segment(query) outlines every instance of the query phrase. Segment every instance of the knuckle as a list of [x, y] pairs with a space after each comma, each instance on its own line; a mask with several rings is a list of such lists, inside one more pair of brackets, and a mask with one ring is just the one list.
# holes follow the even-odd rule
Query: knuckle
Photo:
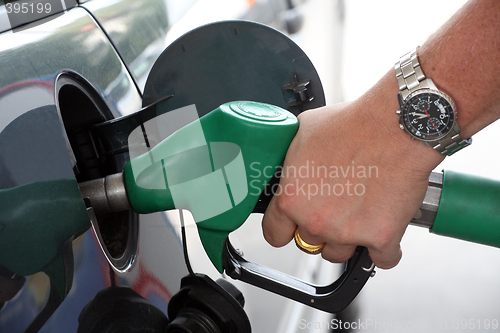
[[376, 234], [374, 234], [368, 247], [370, 247], [381, 253], [388, 251], [394, 247], [395, 240], [397, 240], [397, 236], [394, 231], [391, 223], [379, 223]]
[[381, 257], [383, 258], [376, 257], [373, 261], [376, 266], [382, 269], [390, 269], [394, 267], [400, 262], [401, 258], [401, 251], [398, 251], [400, 252], [394, 255], [396, 256], [386, 257]]
[[382, 235], [378, 237], [379, 238], [375, 241], [374, 248], [376, 249], [380, 252], [385, 253], [389, 251], [394, 248], [394, 238], [387, 234]]
[[371, 257], [376, 266], [382, 269], [389, 269], [395, 267], [400, 261], [402, 252], [401, 251], [400, 244], [401, 236], [392, 227], [390, 223], [384, 223], [381, 227], [372, 241], [368, 246]]
[[310, 236], [315, 237], [324, 237], [326, 232], [328, 229], [328, 223], [329, 225], [327, 218], [322, 214], [318, 212], [316, 212], [312, 214], [311, 213], [310, 217], [305, 225], [303, 226], [305, 230]]
[[352, 236], [351, 232], [347, 226], [342, 226], [344, 227], [337, 227], [333, 230], [334, 234], [335, 240], [338, 244], [343, 244], [341, 245], [347, 244], [351, 244], [352, 242]]
[[274, 235], [266, 230], [263, 230], [263, 236], [267, 243], [274, 247], [280, 247], [281, 244], [275, 239]]
[[322, 252], [322, 258], [326, 260], [333, 263], [342, 263], [347, 261], [352, 257], [354, 253], [354, 248], [353, 250], [335, 251]]
[[277, 195], [279, 196], [275, 196], [276, 200], [276, 206], [275, 206], [279, 214], [286, 214], [292, 210], [290, 209], [294, 206], [293, 200], [294, 202], [293, 197], [286, 195]]

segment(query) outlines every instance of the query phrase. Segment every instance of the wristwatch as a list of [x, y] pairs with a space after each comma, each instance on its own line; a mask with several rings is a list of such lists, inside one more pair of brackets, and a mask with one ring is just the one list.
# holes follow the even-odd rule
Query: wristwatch
[[401, 57], [395, 65], [395, 71], [399, 89], [398, 98], [400, 109], [396, 111], [400, 116], [400, 128], [409, 134], [412, 138], [420, 141], [444, 155], [449, 156], [472, 143], [472, 138], [465, 140], [459, 137], [460, 130], [457, 120], [457, 114], [455, 105], [452, 99], [443, 92], [438, 89], [430, 78], [426, 78], [418, 61], [417, 52], [417, 48]]

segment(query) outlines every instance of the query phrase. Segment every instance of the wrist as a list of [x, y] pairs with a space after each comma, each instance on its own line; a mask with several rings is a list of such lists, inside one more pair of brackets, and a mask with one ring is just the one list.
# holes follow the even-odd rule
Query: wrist
[[437, 87], [448, 95], [454, 101], [457, 111], [457, 121], [461, 131], [460, 138], [467, 139], [489, 124], [474, 115], [480, 112], [476, 109], [478, 105], [471, 105], [470, 102], [477, 99], [471, 96], [466, 90], [466, 84], [460, 84], [461, 80], [461, 75], [455, 67], [450, 64], [450, 62], [445, 59], [449, 59], [445, 52], [436, 53], [437, 50], [424, 45], [420, 48], [418, 56], [422, 67], [426, 76], [431, 78]]
[[419, 141], [414, 139], [400, 128], [399, 120], [400, 116], [395, 112], [401, 108], [398, 101], [399, 89], [395, 74], [394, 69], [390, 69], [371, 89], [356, 101], [358, 103], [360, 112], [364, 113], [370, 128], [376, 129], [376, 131], [368, 131], [374, 136], [376, 141], [383, 151], [382, 153], [392, 155], [393, 160], [396, 165], [414, 170], [420, 170], [426, 173], [430, 172], [445, 158], [439, 152]]

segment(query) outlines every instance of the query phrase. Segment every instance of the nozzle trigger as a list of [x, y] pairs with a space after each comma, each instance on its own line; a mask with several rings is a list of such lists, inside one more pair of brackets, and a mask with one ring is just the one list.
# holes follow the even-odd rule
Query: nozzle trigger
[[237, 252], [227, 238], [223, 254], [224, 258], [224, 270], [231, 278], [242, 281], [304, 304], [311, 307], [331, 313], [339, 313], [347, 307], [361, 290], [370, 276], [373, 276], [374, 270], [374, 266], [365, 247], [357, 247], [354, 255], [347, 262], [344, 271], [337, 280], [328, 285], [322, 286], [313, 285], [281, 272], [249, 261]]

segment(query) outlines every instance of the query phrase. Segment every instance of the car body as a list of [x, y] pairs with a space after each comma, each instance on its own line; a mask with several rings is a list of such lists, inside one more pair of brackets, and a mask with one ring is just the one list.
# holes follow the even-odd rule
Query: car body
[[[0, 301], [0, 332], [77, 332], [85, 317], [80, 315], [98, 293], [113, 286], [121, 286], [132, 290], [166, 315], [170, 298], [179, 291], [181, 279], [188, 274], [185, 259], [178, 211], [139, 215], [128, 212], [97, 218], [83, 201], [78, 189], [78, 183], [122, 171], [127, 155], [109, 159], [103, 164], [99, 163], [92, 146], [93, 142], [84, 132], [89, 126], [134, 113], [143, 107], [143, 94], [151, 68], [163, 50], [179, 36], [197, 26], [223, 19], [246, 19], [257, 20], [283, 30], [294, 29], [294, 15], [282, 16], [289, 9], [287, 1], [237, 1], [113, 0], [88, 0], [66, 4], [59, 13], [53, 12], [34, 21], [9, 24], [8, 6], [0, 0], [0, 198], [0, 218], [16, 222], [0, 230], [0, 247], [3, 251], [2, 263], [8, 263], [17, 270], [16, 274], [10, 269], [0, 269], [0, 285], [6, 298]], [[242, 284], [237, 284], [247, 298], [246, 310], [256, 331], [290, 331], [300, 329], [298, 322], [291, 328], [286, 324], [294, 306], [292, 302]], [[212, 267], [201, 246], [194, 228], [187, 228], [190, 260], [195, 270], [216, 277], [220, 276]], [[312, 278], [324, 269], [319, 261], [302, 258], [296, 262], [270, 261], [264, 263], [287, 272], [305, 272], [300, 278]], [[235, 236], [246, 250], [264, 246], [246, 237], [251, 233], [258, 235], [260, 226], [254, 220], [245, 224], [245, 229]], [[299, 311], [312, 321], [325, 315]], [[265, 324], [256, 320], [265, 317]], [[323, 273], [329, 280], [331, 272]], [[313, 265], [303, 271], [304, 265]]]

